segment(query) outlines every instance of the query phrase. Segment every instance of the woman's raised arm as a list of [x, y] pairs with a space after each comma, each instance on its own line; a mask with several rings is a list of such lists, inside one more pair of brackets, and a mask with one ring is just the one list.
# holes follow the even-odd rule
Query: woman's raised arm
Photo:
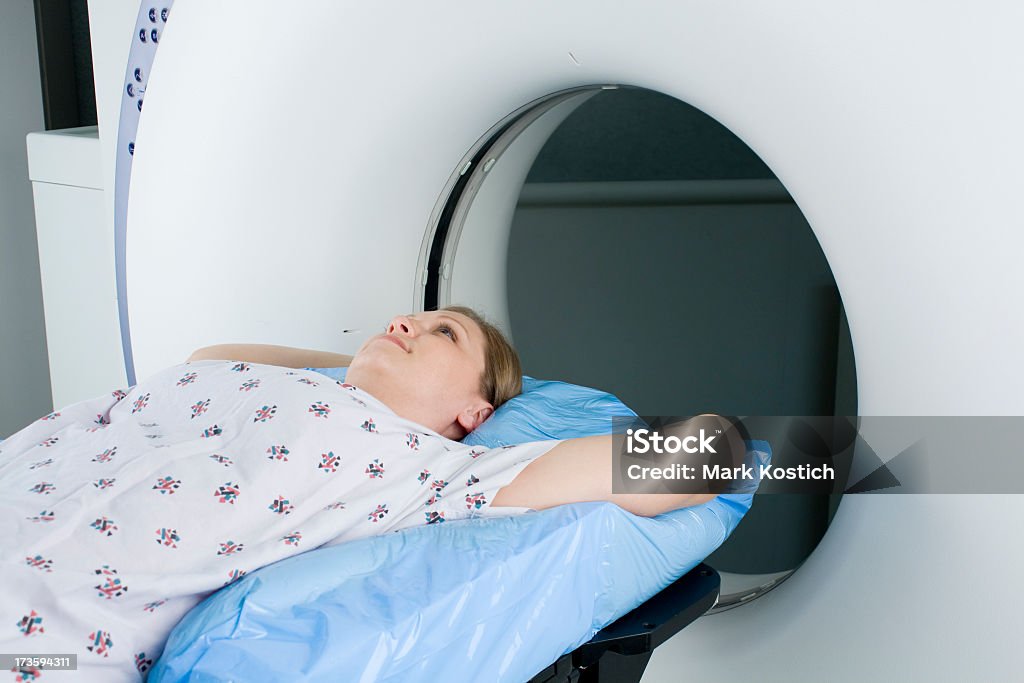
[[[702, 504], [714, 498], [717, 494], [703, 493], [612, 493], [613, 469], [613, 435], [599, 435], [565, 440], [532, 462], [509, 484], [499, 490], [490, 507], [526, 507], [539, 510], [570, 503], [592, 501], [606, 501], [611, 502], [636, 515], [651, 517], [676, 509]], [[730, 423], [718, 415], [706, 414], [697, 417], [704, 418], [699, 424], [725, 427]], [[691, 419], [684, 424], [698, 424]]]
[[315, 367], [321, 368], [340, 367], [349, 367], [353, 356], [329, 352], [272, 345], [248, 344], [220, 344], [201, 348], [196, 351], [187, 359], [189, 362], [203, 360], [234, 360], [292, 368]]

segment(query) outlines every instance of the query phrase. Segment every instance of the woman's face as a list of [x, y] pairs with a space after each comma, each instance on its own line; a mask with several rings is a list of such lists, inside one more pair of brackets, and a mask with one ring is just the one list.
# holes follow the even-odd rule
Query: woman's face
[[355, 355], [345, 379], [381, 400], [399, 415], [424, 425], [449, 438], [461, 439], [493, 412], [493, 408], [480, 394], [480, 380], [484, 370], [486, 341], [483, 332], [475, 322], [460, 313], [448, 311], [433, 311], [393, 317], [383, 333], [367, 340]]

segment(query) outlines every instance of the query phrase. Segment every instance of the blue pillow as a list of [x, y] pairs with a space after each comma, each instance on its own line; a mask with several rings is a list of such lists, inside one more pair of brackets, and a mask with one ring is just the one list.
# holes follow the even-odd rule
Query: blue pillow
[[347, 370], [347, 367], [327, 368], [318, 368], [306, 367], [305, 370], [312, 370], [327, 376], [338, 381], [344, 381]]
[[541, 440], [573, 438], [611, 432], [611, 416], [637, 416], [614, 395], [594, 389], [557, 381], [541, 381], [524, 375], [522, 393], [500, 406], [491, 417], [461, 441], [466, 444], [493, 447]]

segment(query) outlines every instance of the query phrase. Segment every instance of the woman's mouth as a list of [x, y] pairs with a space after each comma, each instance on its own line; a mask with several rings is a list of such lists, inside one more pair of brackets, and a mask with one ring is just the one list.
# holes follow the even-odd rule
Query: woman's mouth
[[380, 339], [389, 341], [395, 344], [401, 348], [408, 353], [409, 350], [404, 342], [400, 338], [395, 335], [383, 335]]

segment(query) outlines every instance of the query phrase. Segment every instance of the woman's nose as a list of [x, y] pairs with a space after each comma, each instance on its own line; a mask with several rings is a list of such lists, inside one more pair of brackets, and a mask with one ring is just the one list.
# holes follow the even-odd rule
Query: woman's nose
[[411, 337], [415, 335], [415, 329], [411, 320], [404, 316], [396, 316], [391, 322], [387, 329], [387, 334], [397, 334]]

